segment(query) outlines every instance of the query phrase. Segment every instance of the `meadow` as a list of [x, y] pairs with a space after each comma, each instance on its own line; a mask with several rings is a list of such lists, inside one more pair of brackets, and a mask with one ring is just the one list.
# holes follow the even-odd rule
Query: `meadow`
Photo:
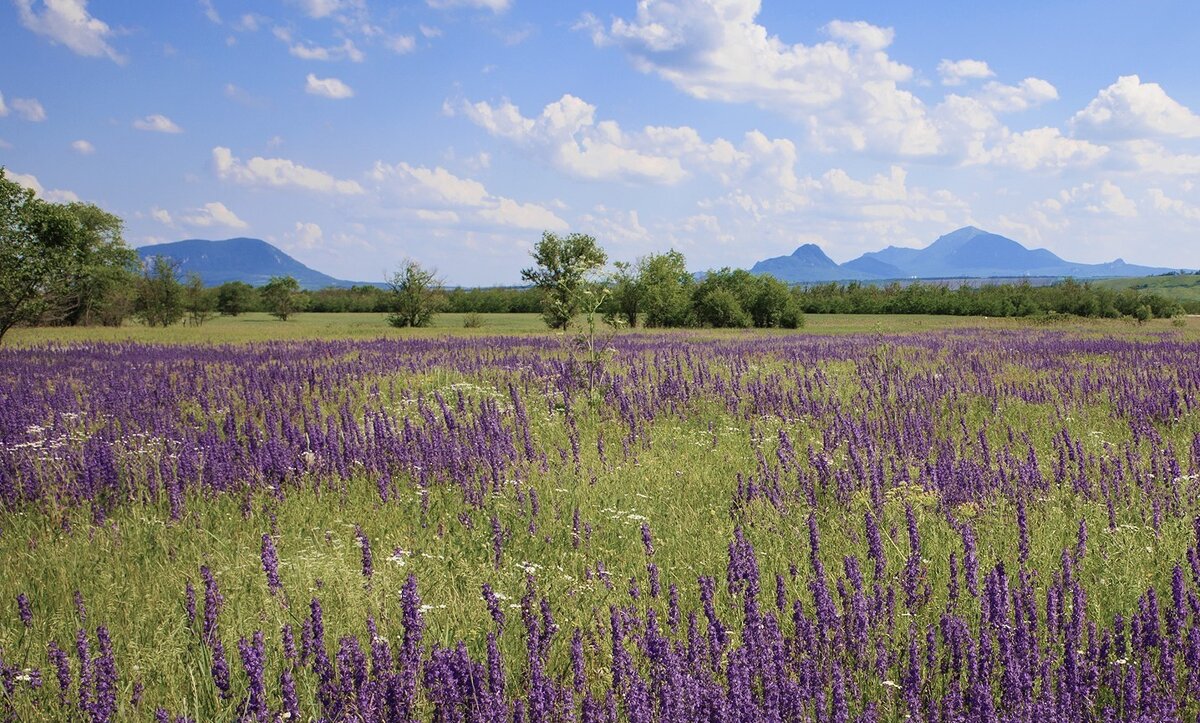
[[1050, 324], [954, 317], [811, 316], [801, 332], [603, 332], [591, 344], [541, 331], [537, 316], [485, 315], [480, 329], [444, 314], [435, 330], [391, 331], [377, 315], [327, 314], [284, 323], [249, 314], [190, 328], [18, 329], [0, 350], [0, 709], [14, 720], [290, 720], [589, 721], [1194, 720], [1200, 709], [1200, 322], [1061, 321]]

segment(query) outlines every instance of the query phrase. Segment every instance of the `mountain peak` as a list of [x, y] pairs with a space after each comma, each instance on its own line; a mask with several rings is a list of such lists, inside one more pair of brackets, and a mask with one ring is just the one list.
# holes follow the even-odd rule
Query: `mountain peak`
[[837, 266], [836, 262], [832, 261], [818, 245], [812, 243], [808, 243], [800, 246], [792, 253], [791, 257], [801, 261], [810, 265], [821, 266]]

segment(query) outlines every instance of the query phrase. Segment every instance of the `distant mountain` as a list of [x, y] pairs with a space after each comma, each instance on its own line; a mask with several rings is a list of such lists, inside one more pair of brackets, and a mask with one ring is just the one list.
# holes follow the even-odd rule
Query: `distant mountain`
[[890, 246], [879, 251], [866, 253], [855, 259], [839, 265], [832, 261], [816, 245], [806, 244], [790, 256], [776, 257], [757, 262], [751, 269], [752, 273], [769, 274], [788, 282], [871, 281], [896, 279], [1060, 277], [1091, 278], [1151, 275], [1173, 271], [1169, 269], [1128, 264], [1120, 259], [1105, 264], [1086, 264], [1066, 261], [1046, 249], [1030, 249], [1011, 239], [968, 226], [942, 236], [923, 250]]
[[178, 262], [180, 277], [190, 273], [198, 273], [206, 285], [212, 286], [231, 281], [240, 281], [259, 287], [275, 276], [293, 276], [304, 289], [315, 289], [332, 286], [349, 287], [356, 283], [341, 280], [311, 269], [268, 242], [251, 238], [234, 238], [220, 241], [192, 239], [140, 247], [137, 251], [143, 260], [158, 256], [166, 256]]

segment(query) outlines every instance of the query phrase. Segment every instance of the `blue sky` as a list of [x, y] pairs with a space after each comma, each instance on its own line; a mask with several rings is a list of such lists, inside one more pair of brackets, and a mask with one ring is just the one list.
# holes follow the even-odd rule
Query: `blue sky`
[[123, 217], [131, 244], [244, 235], [270, 240], [310, 266], [342, 278], [377, 281], [408, 256], [437, 269], [452, 284], [515, 283], [543, 229], [594, 234], [615, 261], [676, 247], [695, 269], [740, 266], [814, 242], [839, 262], [889, 244], [919, 247], [967, 223], [1085, 262], [1112, 261], [1200, 268], [1200, 12], [1193, 2], [802, 3], [737, 0], [659, 0], [549, 3], [526, 0], [304, 0], [127, 2], [112, 0], [0, 0], [0, 166], [47, 198], [90, 200]]

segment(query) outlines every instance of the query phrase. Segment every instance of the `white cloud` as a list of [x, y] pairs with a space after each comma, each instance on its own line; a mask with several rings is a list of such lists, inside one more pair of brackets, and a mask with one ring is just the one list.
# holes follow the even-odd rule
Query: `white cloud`
[[365, 56], [352, 40], [346, 38], [340, 46], [325, 47], [303, 42], [289, 43], [289, 54], [304, 60], [331, 61], [346, 60], [357, 63], [363, 62]]
[[14, 98], [11, 103], [11, 108], [26, 121], [35, 122], [39, 122], [44, 121], [47, 117], [46, 111], [42, 105], [37, 99], [29, 98]]
[[174, 134], [182, 133], [183, 129], [166, 116], [161, 114], [152, 114], [136, 120], [132, 123], [134, 128], [145, 131]]
[[5, 103], [3, 94], [4, 93], [0, 92], [0, 117], [4, 117], [8, 115], [9, 110]]
[[439, 28], [435, 26], [429, 26], [423, 24], [419, 25], [419, 30], [424, 37], [431, 38], [441, 37], [443, 35], [443, 31]]
[[1110, 148], [1078, 139], [1064, 137], [1058, 128], [1044, 127], [1009, 135], [986, 154], [987, 160], [998, 165], [1013, 167], [1023, 170], [1059, 170], [1071, 167], [1083, 167], [1092, 166], [1110, 153]]
[[291, 187], [323, 193], [346, 195], [364, 194], [364, 188], [355, 180], [340, 180], [327, 173], [299, 165], [287, 159], [254, 157], [245, 162], [233, 156], [229, 148], [217, 146], [213, 149], [212, 154], [217, 173], [221, 179], [248, 186]]
[[432, 8], [441, 9], [461, 8], [482, 9], [490, 10], [495, 13], [500, 13], [506, 11], [511, 6], [511, 0], [426, 0], [427, 5]]
[[90, 155], [95, 152], [95, 148], [93, 144], [88, 141], [83, 139], [79, 139], [71, 143], [71, 148], [76, 152], [82, 155]]
[[410, 35], [399, 35], [387, 39], [385, 43], [389, 49], [398, 54], [406, 54], [416, 50], [416, 40], [414, 36]]
[[220, 202], [209, 202], [199, 209], [195, 209], [180, 217], [181, 222], [196, 227], [224, 227], [236, 229], [246, 229], [249, 225]]
[[162, 224], [168, 226], [174, 226], [174, 221], [170, 213], [163, 209], [155, 207], [151, 209], [149, 216]]
[[354, 91], [339, 79], [333, 77], [322, 79], [310, 73], [306, 77], [305, 91], [310, 94], [333, 99], [343, 99], [353, 97]]
[[417, 218], [440, 223], [449, 222], [451, 212], [457, 217], [465, 213], [469, 221], [491, 226], [503, 226], [532, 230], [547, 230], [562, 231], [568, 228], [567, 223], [548, 208], [537, 204], [521, 202], [491, 193], [478, 181], [457, 176], [441, 167], [414, 166], [403, 162], [393, 165], [377, 162], [371, 174], [382, 190], [398, 196]]
[[994, 73], [985, 61], [970, 59], [965, 59], [954, 61], [944, 59], [939, 62], [937, 70], [942, 80], [943, 85], [950, 86], [959, 86], [972, 79], [981, 79], [993, 77]]
[[1058, 98], [1058, 91], [1050, 82], [1037, 78], [1031, 77], [1025, 79], [1015, 86], [994, 82], [987, 83], [978, 96], [981, 101], [995, 112], [1000, 113], [1023, 111]]
[[207, 19], [211, 22], [218, 25], [222, 23], [222, 20], [220, 15], [214, 6], [212, 0], [199, 0], [200, 5]]
[[519, 108], [510, 102], [493, 105], [486, 102], [466, 103], [447, 107], [448, 113], [460, 112], [492, 135], [509, 141], [570, 176], [590, 180], [641, 182], [667, 185], [676, 184], [695, 171], [707, 172], [726, 184], [736, 179], [770, 170], [773, 182], [794, 186], [795, 146], [789, 141], [768, 139], [756, 130], [747, 133], [740, 147], [722, 138], [707, 142], [691, 127], [644, 126], [640, 131], [626, 132], [614, 120], [596, 120], [596, 108], [579, 98], [568, 94], [544, 107], [536, 118], [522, 116]]
[[310, 222], [297, 222], [294, 227], [292, 247], [306, 250], [310, 250], [318, 247], [323, 239], [323, 231], [318, 224]]
[[34, 175], [17, 173], [9, 169], [6, 173], [7, 178], [32, 191], [44, 200], [57, 203], [80, 202], [79, 196], [72, 191], [60, 189], [46, 190]]
[[1200, 221], [1200, 206], [1189, 204], [1181, 200], [1168, 197], [1161, 189], [1153, 188], [1148, 191], [1151, 200], [1151, 204], [1154, 209], [1162, 213], [1174, 215], [1189, 221]]
[[1118, 148], [1120, 155], [1125, 158], [1131, 167], [1151, 173], [1173, 176], [1200, 175], [1200, 155], [1172, 152], [1157, 142], [1148, 140], [1123, 142]]
[[106, 23], [91, 15], [87, 9], [88, 0], [44, 0], [39, 5], [41, 12], [35, 10], [35, 0], [14, 0], [22, 24], [28, 29], [49, 39], [52, 43], [64, 45], [77, 54], [88, 57], [106, 57], [119, 64], [126, 62], [126, 58], [116, 51], [107, 41], [115, 33]]
[[254, 32], [258, 30], [262, 21], [267, 19], [253, 13], [247, 13], [242, 15], [233, 25], [234, 29], [240, 32]]
[[1120, 187], [1107, 179], [1098, 184], [1088, 182], [1060, 192], [1055, 198], [1048, 199], [1041, 204], [1046, 210], [1068, 215], [1071, 210], [1082, 210], [1091, 214], [1129, 218], [1139, 216], [1136, 204], [1126, 196]]
[[1135, 139], [1161, 137], [1200, 138], [1200, 116], [1173, 99], [1156, 83], [1142, 83], [1138, 75], [1120, 76], [1116, 82], [1104, 89], [1082, 110], [1075, 114], [1070, 122], [1076, 131], [1105, 138], [1122, 139]]
[[639, 3], [635, 20], [614, 19], [607, 28], [589, 14], [577, 27], [590, 30], [597, 45], [617, 45], [625, 50], [638, 70], [655, 74], [697, 99], [735, 103], [750, 103], [788, 115], [807, 126], [813, 144], [824, 149], [882, 150], [903, 155], [936, 154], [939, 139], [921, 101], [898, 85], [913, 79], [913, 69], [890, 59], [885, 51], [893, 38], [893, 30], [859, 22], [834, 21], [824, 28], [832, 40], [812, 45], [786, 43], [755, 21], [760, 9], [760, 0], [662, 0]]

